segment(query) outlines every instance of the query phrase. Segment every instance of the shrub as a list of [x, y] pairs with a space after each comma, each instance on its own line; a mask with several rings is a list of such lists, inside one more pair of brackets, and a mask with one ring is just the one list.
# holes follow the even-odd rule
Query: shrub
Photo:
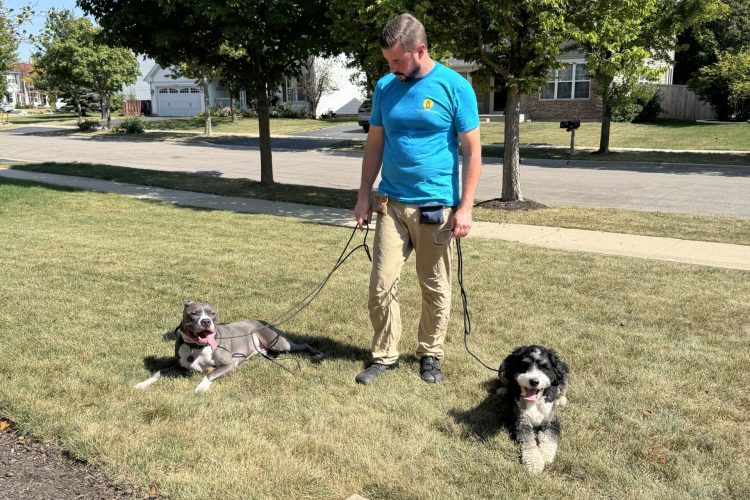
[[651, 122], [656, 120], [661, 110], [661, 95], [653, 85], [645, 84], [639, 85], [628, 94], [619, 96], [615, 101], [612, 112], [612, 121], [619, 122]]
[[113, 113], [119, 112], [123, 110], [123, 100], [124, 102], [123, 95], [120, 93], [111, 96], [109, 104], [110, 108], [110, 112]]
[[134, 117], [127, 118], [122, 121], [119, 126], [115, 127], [115, 131], [128, 134], [139, 134], [145, 132], [145, 128], [143, 120], [140, 116]]
[[306, 118], [308, 115], [308, 110], [305, 108], [296, 108], [291, 105], [287, 103], [283, 104], [270, 111], [270, 116], [274, 118], [290, 118], [295, 119]]
[[95, 130], [99, 128], [99, 120], [83, 120], [78, 122], [78, 129], [84, 132], [87, 132]]
[[662, 110], [661, 106], [662, 96], [655, 88], [652, 96], [644, 103], [640, 112], [633, 121], [635, 123], [648, 123], [656, 121]]
[[227, 117], [231, 116], [231, 108], [228, 106], [223, 106], [218, 105], [210, 107], [211, 116], [222, 117]]
[[320, 118], [323, 119], [335, 119], [337, 115], [336, 114], [333, 110], [329, 109], [328, 111], [320, 115]]

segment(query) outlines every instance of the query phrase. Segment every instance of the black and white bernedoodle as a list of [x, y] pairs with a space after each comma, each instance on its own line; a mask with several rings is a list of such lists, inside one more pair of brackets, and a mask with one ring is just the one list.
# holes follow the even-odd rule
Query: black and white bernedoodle
[[149, 379], [136, 385], [136, 389], [144, 389], [150, 386], [163, 376], [173, 376], [182, 370], [206, 374], [195, 390], [195, 394], [207, 391], [213, 381], [233, 371], [245, 361], [259, 354], [306, 351], [316, 359], [322, 359], [322, 354], [307, 344], [297, 344], [289, 340], [282, 332], [265, 322], [250, 320], [223, 325], [218, 322], [218, 314], [213, 306], [206, 302], [190, 302], [184, 304], [182, 321], [175, 331], [178, 335], [175, 347], [175, 356], [176, 366], [155, 372]]
[[530, 473], [539, 473], [555, 460], [560, 434], [560, 424], [556, 414], [556, 407], [567, 404], [566, 392], [568, 385], [568, 367], [557, 355], [554, 350], [538, 345], [517, 347], [501, 364], [499, 374], [502, 385], [498, 392], [513, 401], [514, 417], [513, 436], [520, 448], [522, 463]]

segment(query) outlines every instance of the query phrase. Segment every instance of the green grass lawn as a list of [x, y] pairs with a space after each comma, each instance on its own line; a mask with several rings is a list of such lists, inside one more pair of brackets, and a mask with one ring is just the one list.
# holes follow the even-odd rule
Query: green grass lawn
[[472, 360], [463, 349], [459, 301], [455, 299], [444, 364], [448, 382], [437, 386], [422, 383], [414, 357], [419, 299], [412, 263], [406, 266], [400, 289], [404, 326], [402, 367], [365, 388], [353, 382], [368, 357], [371, 335], [366, 305], [369, 262], [357, 253], [333, 278], [312, 306], [283, 328], [295, 339], [312, 342], [329, 356], [321, 365], [300, 356], [301, 369], [288, 362], [293, 375], [262, 359], [251, 360], [199, 398], [192, 393], [200, 376], [163, 380], [144, 393], [131, 388], [174, 351], [168, 334], [178, 322], [184, 299], [212, 300], [226, 322], [247, 318], [273, 318], [307, 293], [328, 272], [351, 232], [289, 219], [190, 209], [116, 196], [0, 181], [1, 321], [10, 327], [0, 351], [0, 412], [31, 436], [52, 441], [73, 455], [145, 490], [153, 484], [167, 498], [345, 498], [355, 492], [367, 498], [517, 498], [539, 496], [554, 498], [748, 498], [750, 488], [744, 478], [750, 453], [748, 398], [750, 351], [750, 272], [549, 250], [509, 243], [468, 240], [464, 246], [465, 277], [474, 328], [469, 345], [486, 361], [495, 366], [516, 345], [540, 343], [556, 348], [571, 367], [570, 404], [561, 410], [562, 440], [556, 463], [540, 476], [530, 477], [519, 463], [517, 450], [497, 421], [498, 398], [490, 393], [494, 375]]
[[[701, 124], [687, 121], [669, 120], [661, 120], [651, 124], [611, 123], [610, 148], [633, 148], [687, 150], [713, 150], [750, 151], [750, 124], [745, 123], [731, 124]], [[571, 134], [559, 127], [559, 122], [532, 121], [520, 124], [520, 144], [569, 147]], [[581, 126], [576, 132], [576, 146], [587, 148], [598, 148], [601, 124], [597, 122], [581, 122]], [[504, 124], [501, 122], [481, 123], [482, 144], [503, 144]]]
[[[739, 152], [719, 153], [706, 150], [701, 152], [653, 151], [612, 151], [606, 154], [597, 154], [595, 148], [576, 147], [572, 156], [569, 153], [569, 147], [550, 146], [541, 147], [521, 146], [520, 150], [522, 163], [525, 159], [548, 159], [582, 161], [652, 163], [670, 163], [740, 165], [746, 166], [750, 164], [750, 153]], [[363, 141], [345, 140], [327, 147], [332, 151], [364, 151], [364, 145]], [[504, 148], [502, 144], [486, 144], [483, 136], [482, 156], [488, 157], [503, 158]]]
[[[492, 210], [477, 208], [474, 213], [475, 220], [493, 222], [525, 224], [618, 232], [623, 233], [750, 245], [750, 220], [728, 217], [711, 217], [659, 212], [646, 212], [616, 209], [596, 209], [572, 207], [552, 207], [530, 212]], [[353, 208], [356, 203], [356, 191], [352, 190], [283, 184], [267, 187], [261, 186], [259, 182], [245, 179], [232, 179], [177, 172], [169, 172], [104, 165], [80, 163], [39, 163], [35, 164], [9, 164], [10, 168], [21, 170], [83, 176], [115, 181], [231, 196], [237, 196], [348, 209]]]
[[26, 116], [22, 116], [18, 114], [12, 113], [11, 115], [3, 114], [2, 118], [5, 118], [12, 125], [45, 124], [55, 125], [75, 123], [77, 120], [77, 115], [74, 113], [30, 113]]
[[[350, 119], [330, 119], [326, 120], [274, 118], [270, 120], [271, 134], [288, 134], [313, 130], [356, 122]], [[237, 117], [237, 123], [232, 123], [231, 118], [227, 117], [212, 117], [212, 132], [219, 134], [258, 134], [258, 118]], [[202, 133], [204, 129], [204, 120], [201, 116], [181, 119], [168, 119], [145, 122], [146, 128], [150, 130], [175, 130]]]

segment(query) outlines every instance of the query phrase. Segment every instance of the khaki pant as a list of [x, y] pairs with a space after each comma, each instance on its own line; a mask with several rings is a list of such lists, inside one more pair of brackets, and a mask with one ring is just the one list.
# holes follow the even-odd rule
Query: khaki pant
[[[401, 270], [412, 251], [416, 251], [416, 269], [421, 289], [422, 301], [421, 315], [418, 333], [418, 347], [416, 353], [419, 358], [428, 355], [443, 358], [442, 347], [448, 324], [451, 300], [452, 240], [448, 231], [434, 234], [441, 229], [449, 228], [452, 209], [447, 206], [443, 212], [444, 224], [419, 224], [420, 213], [418, 206], [408, 205], [389, 199], [386, 206], [378, 213], [374, 244], [373, 264], [370, 281], [368, 306], [374, 333], [372, 352], [374, 362], [389, 364], [396, 362], [399, 356], [398, 348], [402, 327], [397, 293]], [[447, 242], [441, 245], [434, 244], [433, 237], [440, 243]]]

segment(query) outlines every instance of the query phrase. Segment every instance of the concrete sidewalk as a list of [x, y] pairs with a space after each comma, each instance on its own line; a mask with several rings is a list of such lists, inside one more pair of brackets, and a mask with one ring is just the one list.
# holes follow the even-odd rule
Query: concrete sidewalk
[[[540, 226], [475, 222], [470, 237], [510, 241], [558, 249], [659, 260], [750, 271], [750, 246], [694, 241], [666, 238]], [[30, 181], [108, 193], [114, 193], [144, 199], [202, 208], [300, 218], [318, 223], [350, 227], [354, 226], [352, 210], [347, 210], [290, 203], [206, 194], [137, 185], [79, 177], [5, 169], [0, 168], [0, 178]]]

